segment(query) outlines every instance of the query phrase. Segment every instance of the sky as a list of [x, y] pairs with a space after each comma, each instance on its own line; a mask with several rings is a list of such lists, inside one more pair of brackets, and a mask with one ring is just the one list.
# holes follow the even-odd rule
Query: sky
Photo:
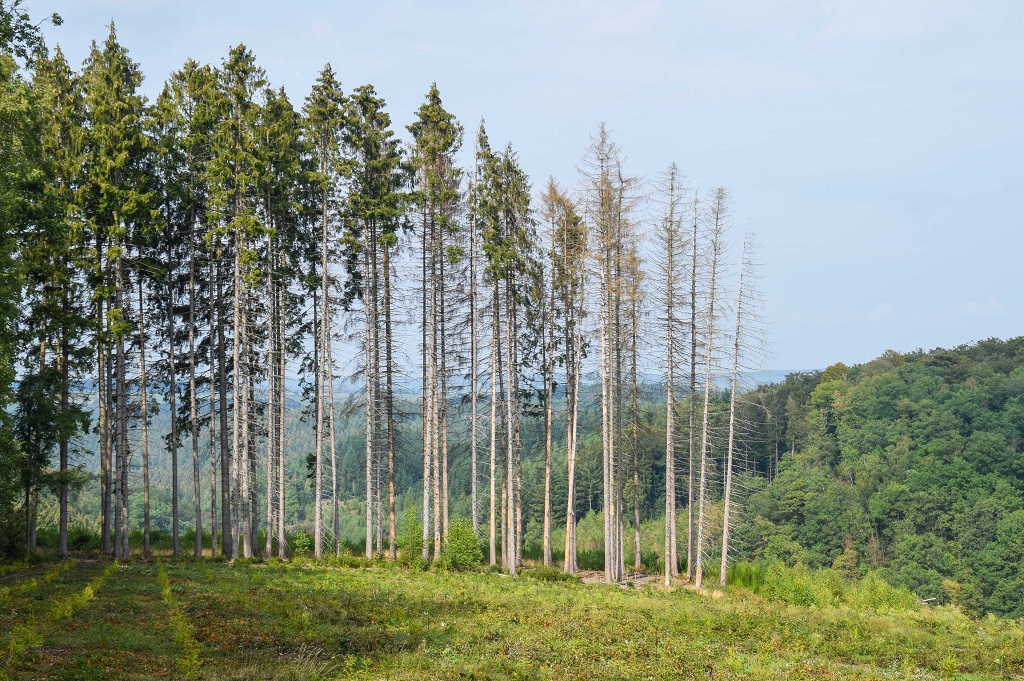
[[590, 137], [603, 121], [626, 158], [626, 171], [654, 184], [673, 161], [695, 189], [729, 188], [736, 241], [750, 228], [760, 240], [761, 280], [770, 327], [768, 368], [802, 370], [866, 362], [890, 348], [902, 352], [1024, 335], [1024, 4], [1018, 0], [818, 0], [562, 1], [353, 3], [196, 0], [27, 0], [25, 5], [35, 19], [56, 11], [65, 24], [43, 29], [49, 45], [59, 44], [73, 66], [85, 60], [91, 41], [102, 42], [113, 19], [121, 42], [146, 75], [143, 91], [153, 99], [168, 75], [190, 58], [216, 65], [241, 41], [251, 47], [273, 86], [283, 86], [298, 107], [325, 63], [330, 62], [347, 90], [369, 82], [384, 99], [401, 135], [435, 80], [446, 106], [467, 129], [467, 160], [476, 126], [483, 117], [494, 148], [510, 142], [538, 192], [550, 176], [573, 188]]

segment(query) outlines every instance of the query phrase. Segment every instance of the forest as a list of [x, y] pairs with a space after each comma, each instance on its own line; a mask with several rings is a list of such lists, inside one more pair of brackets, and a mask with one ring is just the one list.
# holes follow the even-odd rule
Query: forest
[[[113, 29], [77, 72], [14, 10], [15, 53], [7, 58], [10, 96], [23, 98], [8, 188], [12, 331], [10, 346], [7, 509], [27, 557], [37, 543], [40, 510], [55, 491], [59, 553], [68, 556], [71, 491], [80, 498], [93, 455], [101, 551], [127, 559], [132, 529], [141, 526], [143, 554], [151, 553], [153, 481], [168, 481], [173, 553], [179, 555], [183, 520], [191, 527], [195, 557], [209, 531], [212, 551], [228, 557], [289, 556], [288, 491], [305, 472], [287, 463], [284, 451], [296, 428], [313, 435], [308, 457], [312, 550], [315, 557], [341, 552], [342, 487], [359, 476], [364, 555], [397, 558], [399, 496], [420, 496], [421, 560], [438, 560], [453, 522], [453, 490], [469, 500], [461, 515], [485, 541], [489, 562], [516, 574], [531, 519], [524, 511], [524, 461], [544, 458], [540, 545], [544, 565], [553, 564], [555, 520], [565, 528], [558, 549], [566, 571], [576, 572], [578, 507], [577, 480], [577, 455], [600, 435], [603, 570], [611, 583], [642, 562], [640, 528], [660, 493], [666, 582], [683, 567], [700, 584], [699, 556], [712, 556], [712, 523], [727, 543], [733, 459], [748, 434], [735, 416], [745, 370], [761, 350], [754, 245], [744, 236], [741, 263], [733, 263], [729, 192], [691, 190], [674, 164], [651, 183], [629, 174], [605, 125], [595, 131], [573, 191], [550, 178], [537, 196], [511, 145], [493, 149], [482, 121], [474, 137], [470, 168], [457, 163], [465, 131], [432, 85], [404, 141], [393, 128], [383, 100], [369, 84], [346, 92], [328, 64], [299, 108], [270, 83], [248, 47], [239, 44], [215, 67], [190, 61], [169, 77], [153, 104], [138, 93], [144, 76]], [[643, 431], [650, 428], [655, 383], [667, 418], [659, 485]], [[338, 439], [359, 421], [362, 456], [339, 463]], [[677, 505], [686, 496], [685, 558], [678, 557]], [[724, 488], [724, 513], [713, 521], [705, 511], [716, 488]], [[719, 380], [727, 374], [728, 414], [719, 419]], [[723, 469], [711, 460], [717, 445], [730, 451]], [[152, 428], [163, 410], [167, 432]], [[298, 425], [288, 410], [301, 404]]]
[[493, 145], [481, 120], [470, 139], [433, 84], [407, 130], [394, 129], [383, 98], [369, 84], [343, 90], [340, 75], [327, 64], [299, 106], [272, 84], [248, 47], [238, 44], [216, 66], [189, 61], [167, 78], [153, 103], [140, 94], [143, 74], [111, 28], [78, 71], [46, 44], [18, 0], [0, 3], [0, 482], [0, 553], [12, 559], [47, 550], [64, 559], [86, 548], [126, 561], [135, 553], [232, 559], [361, 556], [429, 568], [467, 560], [515, 575], [524, 568], [556, 566], [568, 574], [595, 570], [612, 585], [641, 573], [657, 573], [662, 583], [728, 584], [732, 567], [821, 571], [851, 581], [878, 578], [931, 604], [951, 604], [971, 615], [1024, 616], [1024, 340], [990, 340], [946, 350], [886, 353], [866, 364], [794, 373], [759, 385], [768, 355], [754, 235], [735, 234], [728, 190], [691, 187], [675, 163], [647, 178], [632, 174], [606, 126], [597, 125], [575, 178], [531, 182], [511, 144]]

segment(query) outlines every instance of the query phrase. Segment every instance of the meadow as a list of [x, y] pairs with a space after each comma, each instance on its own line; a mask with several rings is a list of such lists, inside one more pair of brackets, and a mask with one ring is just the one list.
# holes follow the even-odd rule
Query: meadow
[[891, 594], [882, 583], [844, 590], [806, 572], [759, 576], [761, 595], [740, 586], [698, 592], [682, 586], [586, 584], [542, 567], [513, 578], [494, 572], [427, 571], [345, 557], [338, 561], [234, 562], [134, 558], [124, 563], [83, 557], [63, 563], [13, 564], [0, 569], [0, 678], [13, 679], [425, 679], [1024, 679], [1024, 624], [989, 616], [976, 621], [950, 606], [932, 607]]

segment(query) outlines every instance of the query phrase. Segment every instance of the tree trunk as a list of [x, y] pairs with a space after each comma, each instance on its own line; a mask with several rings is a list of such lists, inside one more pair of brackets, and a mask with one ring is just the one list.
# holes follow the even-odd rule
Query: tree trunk
[[199, 429], [197, 399], [196, 360], [196, 344], [195, 340], [196, 314], [195, 276], [196, 256], [193, 239], [189, 239], [189, 306], [188, 319], [189, 365], [189, 412], [192, 458], [195, 533], [194, 558], [202, 558], [202, 534], [201, 474], [199, 450]]
[[227, 380], [228, 374], [226, 341], [225, 334], [226, 321], [224, 312], [223, 273], [222, 261], [217, 259], [217, 326], [219, 408], [219, 434], [220, 444], [219, 451], [221, 472], [221, 515], [222, 555], [229, 559], [235, 558], [234, 537], [232, 529], [232, 514], [231, 510], [232, 482], [231, 467], [232, 452], [228, 444], [229, 433], [228, 422]]
[[[140, 277], [138, 306], [139, 316], [138, 323], [139, 341], [140, 395], [141, 417], [141, 440], [144, 496], [143, 503], [143, 552], [145, 556], [149, 556], [151, 552], [150, 537], [150, 488], [148, 442], [148, 412], [145, 355], [145, 336], [143, 286]], [[176, 471], [172, 470], [172, 479], [176, 480]], [[172, 412], [172, 423], [175, 416]]]

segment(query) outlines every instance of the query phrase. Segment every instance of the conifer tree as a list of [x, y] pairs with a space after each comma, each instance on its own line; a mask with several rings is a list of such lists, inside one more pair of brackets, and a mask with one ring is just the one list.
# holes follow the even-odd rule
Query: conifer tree
[[[85, 256], [74, 193], [80, 181], [81, 151], [83, 139], [83, 119], [82, 94], [79, 79], [71, 70], [58, 46], [51, 57], [35, 61], [33, 86], [40, 109], [39, 149], [45, 180], [43, 199], [37, 203], [42, 209], [39, 234], [44, 239], [33, 246], [27, 243], [30, 235], [23, 231], [23, 259], [27, 280], [36, 282], [41, 294], [39, 311], [46, 319], [42, 326], [51, 332], [52, 366], [59, 382], [58, 412], [60, 424], [58, 477], [59, 517], [59, 550], [62, 558], [68, 558], [68, 492], [72, 472], [69, 465], [70, 443], [77, 430], [83, 429], [88, 421], [87, 413], [72, 397], [72, 389], [83, 375], [88, 364], [89, 347], [86, 341], [92, 323], [83, 301], [87, 299], [82, 269]], [[33, 263], [26, 260], [26, 254], [35, 252]]]
[[[384, 102], [370, 86], [360, 86], [349, 97], [343, 141], [350, 165], [350, 187], [343, 209], [348, 276], [345, 298], [346, 303], [361, 297], [366, 327], [364, 365], [367, 406], [367, 474], [372, 476], [376, 463], [386, 456], [388, 507], [387, 532], [389, 558], [396, 558], [395, 491], [396, 440], [395, 433], [397, 425], [394, 394], [394, 363], [393, 269], [399, 231], [403, 226], [406, 197], [403, 190], [406, 180], [402, 157]], [[367, 480], [367, 552], [371, 552], [374, 535], [371, 518], [375, 487]], [[384, 521], [382, 512], [377, 514], [378, 537], [383, 534]]]
[[[128, 443], [128, 362], [126, 345], [131, 329], [127, 297], [132, 275], [128, 258], [131, 241], [156, 222], [149, 160], [150, 143], [145, 131], [147, 112], [145, 99], [137, 92], [142, 82], [141, 71], [118, 42], [115, 29], [112, 23], [102, 50], [94, 46], [83, 73], [88, 134], [86, 141], [85, 177], [81, 188], [89, 228], [96, 237], [98, 246], [94, 261], [102, 277], [97, 283], [95, 295], [101, 303], [106, 298], [106, 315], [99, 315], [99, 337], [109, 334], [114, 346], [111, 380], [113, 387], [113, 426], [115, 521], [115, 554], [122, 559], [128, 556], [128, 509], [129, 460]], [[106, 345], [100, 342], [98, 360], [107, 365]]]
[[439, 557], [443, 539], [446, 535], [448, 514], [448, 342], [446, 331], [451, 282], [445, 276], [446, 270], [459, 261], [462, 253], [455, 240], [459, 233], [460, 186], [462, 171], [455, 165], [454, 156], [461, 147], [463, 128], [444, 108], [435, 82], [426, 96], [427, 101], [418, 109], [416, 121], [408, 127], [415, 144], [411, 163], [416, 174], [416, 190], [414, 196], [418, 206], [427, 251], [424, 286], [430, 301], [428, 315], [423, 321], [427, 326], [427, 384], [424, 388], [426, 430], [424, 457], [431, 461], [433, 486], [433, 521], [434, 555]]
[[[232, 395], [231, 406], [230, 451], [221, 453], [224, 555], [231, 557], [236, 555], [238, 542], [242, 544], [243, 558], [252, 556], [252, 541], [249, 488], [248, 379], [249, 341], [247, 337], [248, 289], [257, 257], [256, 242], [264, 230], [257, 217], [258, 179], [260, 168], [258, 128], [260, 109], [257, 99], [266, 86], [263, 70], [256, 65], [253, 54], [245, 45], [239, 45], [231, 49], [220, 72], [219, 122], [213, 134], [212, 158], [206, 170], [211, 189], [208, 209], [215, 226], [213, 233], [231, 259], [232, 352], [231, 373]], [[226, 362], [220, 359], [220, 385], [225, 386], [227, 372]], [[221, 312], [218, 321], [222, 333], [226, 321]], [[222, 414], [228, 409], [222, 386]], [[225, 344], [222, 338], [218, 344], [223, 358]], [[218, 305], [222, 307], [222, 288], [218, 293]], [[235, 485], [229, 497], [230, 483]]]
[[[322, 71], [303, 107], [303, 124], [314, 168], [312, 178], [317, 206], [320, 269], [319, 290], [320, 326], [315, 341], [318, 345], [321, 359], [318, 366], [317, 393], [318, 415], [315, 460], [315, 473], [318, 488], [322, 477], [323, 410], [330, 409], [328, 437], [333, 448], [334, 437], [333, 426], [334, 399], [325, 400], [325, 385], [333, 386], [334, 371], [329, 350], [334, 335], [330, 302], [332, 290], [336, 285], [330, 272], [335, 250], [331, 246], [341, 239], [337, 222], [340, 198], [340, 184], [347, 167], [342, 150], [345, 120], [346, 99], [329, 63]], [[338, 518], [336, 476], [332, 474], [332, 500], [334, 509], [333, 531], [337, 542]], [[321, 502], [318, 491], [315, 530], [319, 538], [320, 531]], [[332, 455], [332, 473], [336, 467]], [[317, 552], [323, 550], [315, 543]]]

